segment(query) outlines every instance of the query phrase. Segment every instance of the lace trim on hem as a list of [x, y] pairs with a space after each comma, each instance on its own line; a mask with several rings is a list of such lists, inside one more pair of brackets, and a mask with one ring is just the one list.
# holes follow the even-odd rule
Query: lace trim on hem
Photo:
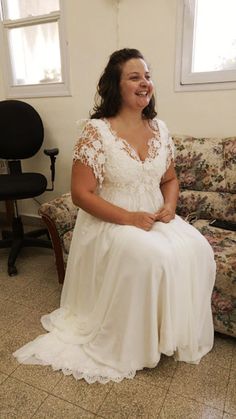
[[130, 371], [126, 373], [119, 375], [111, 377], [112, 376], [93, 375], [80, 371], [73, 371], [69, 369], [63, 368], [57, 368], [51, 367], [55, 370], [60, 370], [62, 371], [64, 375], [73, 375], [73, 377], [77, 380], [79, 380], [84, 379], [88, 384], [92, 384], [96, 382], [98, 382], [101, 384], [105, 384], [111, 381], [116, 382], [120, 382], [124, 379], [132, 379], [136, 376], [136, 371]]
[[[101, 384], [105, 384], [111, 381], [116, 382], [120, 382], [124, 379], [132, 379], [135, 377], [137, 370], [131, 370], [127, 372], [114, 374], [113, 376], [103, 375], [99, 371], [94, 370], [94, 372], [86, 371], [73, 370], [69, 368], [59, 366], [55, 363], [51, 363], [46, 361], [44, 361], [40, 358], [34, 355], [34, 363], [46, 366], [46, 365], [50, 365], [54, 371], [62, 371], [64, 375], [72, 375], [77, 380], [84, 379], [88, 384], [92, 384], [98, 382]], [[25, 365], [30, 361], [25, 359], [26, 360], [17, 360]], [[30, 363], [32, 362], [32, 357]]]

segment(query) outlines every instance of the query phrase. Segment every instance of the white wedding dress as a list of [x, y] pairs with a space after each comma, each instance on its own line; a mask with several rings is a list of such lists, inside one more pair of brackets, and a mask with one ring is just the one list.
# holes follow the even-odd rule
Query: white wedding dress
[[[156, 222], [149, 232], [132, 226], [120, 225], [104, 222], [79, 209], [70, 250], [60, 308], [42, 318], [42, 324], [49, 333], [40, 336], [15, 352], [14, 356], [22, 363], [50, 365], [56, 370], [60, 369], [66, 374], [72, 374], [77, 379], [83, 378], [90, 383], [95, 382], [120, 381], [124, 378], [133, 378], [137, 370], [147, 367], [153, 368], [158, 364], [161, 354], [174, 355], [176, 360], [197, 363], [213, 347], [213, 326], [211, 310], [211, 295], [215, 278], [215, 263], [212, 249], [204, 237], [193, 227], [177, 216], [169, 223]], [[106, 200], [127, 210], [155, 212], [163, 205], [163, 197], [159, 187], [161, 179], [173, 157], [173, 146], [165, 124], [159, 119], [152, 120], [153, 138], [149, 140], [149, 152], [145, 161], [141, 161], [134, 149], [125, 140], [120, 138], [112, 131], [108, 120], [83, 120], [79, 140], [75, 147], [74, 158], [91, 167], [98, 181], [98, 194]]]

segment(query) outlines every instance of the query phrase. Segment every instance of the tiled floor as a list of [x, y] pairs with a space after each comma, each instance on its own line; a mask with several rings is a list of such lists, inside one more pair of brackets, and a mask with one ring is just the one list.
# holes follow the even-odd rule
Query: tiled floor
[[11, 355], [16, 349], [43, 332], [40, 322], [40, 316], [58, 307], [61, 288], [58, 284], [52, 251], [47, 249], [24, 249], [17, 262], [19, 275], [10, 279], [6, 273], [7, 250], [0, 250], [0, 418], [34, 419], [51, 418], [59, 419], [90, 418], [125, 418], [198, 419], [217, 418], [230, 419], [236, 418], [236, 339], [224, 336], [216, 335], [214, 349], [201, 362], [198, 366], [174, 362], [173, 358], [163, 357], [156, 369], [139, 371], [134, 380], [125, 380], [121, 383], [95, 384], [89, 385], [83, 381], [76, 381], [72, 376], [65, 376], [60, 372], [55, 372], [49, 367], [19, 365]]

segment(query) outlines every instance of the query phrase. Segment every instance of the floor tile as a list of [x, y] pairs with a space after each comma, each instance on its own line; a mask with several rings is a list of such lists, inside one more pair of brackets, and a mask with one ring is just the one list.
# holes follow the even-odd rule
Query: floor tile
[[[17, 262], [18, 271], [18, 275], [11, 277], [8, 276], [7, 273], [4, 275], [0, 275], [0, 295], [5, 298], [9, 298], [16, 301], [16, 295], [21, 297], [22, 292], [32, 286], [37, 289], [41, 288], [46, 288], [53, 291], [58, 289], [59, 285], [56, 274], [53, 275], [51, 268], [55, 263], [53, 255], [45, 255], [45, 253], [41, 254], [42, 250], [46, 252], [51, 251], [47, 249], [40, 249], [39, 254], [35, 253], [32, 257], [27, 258], [27, 257], [22, 258], [18, 264]], [[24, 252], [35, 252], [39, 249], [24, 249]], [[20, 299], [18, 300], [20, 303]]]
[[[25, 277], [29, 279], [36, 272], [43, 269], [47, 269], [55, 263], [54, 255], [52, 249], [43, 248], [37, 247], [22, 247], [21, 251], [16, 260], [16, 265], [18, 273], [14, 278], [14, 279]], [[0, 273], [8, 277], [7, 270], [7, 260], [9, 252], [9, 249], [1, 249], [1, 258], [2, 262], [0, 270]]]
[[26, 317], [23, 321], [12, 327], [10, 332], [3, 335], [0, 340], [0, 371], [4, 373], [9, 374], [13, 372], [19, 365], [18, 361], [13, 357], [12, 353], [25, 344], [29, 341], [32, 340], [45, 331], [39, 323], [35, 323], [31, 321], [30, 317]]
[[[9, 327], [8, 327], [7, 323], [5, 323], [5, 327], [4, 328], [2, 324], [2, 327], [0, 329], [0, 340], [1, 338], [1, 337], [9, 331]], [[4, 305], [5, 303], [5, 301], [6, 299], [0, 297], [0, 307]]]
[[236, 415], [236, 371], [231, 369], [230, 376], [227, 392], [225, 405], [225, 409], [224, 410], [228, 413]]
[[[2, 279], [2, 274], [0, 274], [0, 302], [5, 300], [9, 298], [9, 296], [12, 291], [12, 286], [9, 287], [9, 283], [9, 279], [5, 277], [3, 278]], [[11, 289], [9, 291], [8, 287], [9, 288]]]
[[18, 275], [10, 278], [7, 273], [7, 260], [9, 249], [1, 249], [0, 280], [0, 419], [30, 419], [33, 414], [36, 419], [43, 418], [67, 419], [82, 418], [97, 418], [124, 418], [135, 419], [142, 418], [149, 419], [156, 418], [161, 410], [161, 419], [199, 419], [212, 419], [220, 417], [227, 419], [236, 419], [235, 403], [236, 339], [216, 333], [214, 349], [203, 358], [199, 366], [175, 362], [172, 357], [163, 356], [155, 369], [145, 369], [137, 373], [135, 380], [125, 380], [118, 384], [110, 383], [105, 385], [95, 384], [89, 385], [83, 380], [76, 381], [72, 376], [65, 376], [60, 372], [55, 372], [49, 367], [20, 365], [12, 355], [15, 350], [44, 332], [40, 322], [41, 315], [48, 313], [59, 307], [61, 287], [58, 282], [53, 251], [49, 249], [24, 248], [17, 260]]
[[234, 338], [234, 344], [233, 348], [232, 359], [231, 368], [236, 371], [236, 338]]
[[25, 307], [25, 306], [20, 304], [16, 304], [11, 301], [7, 300], [5, 300], [3, 304], [0, 307], [0, 329], [6, 330], [7, 329], [9, 330], [13, 326], [21, 321], [27, 314], [30, 315], [30, 309]]
[[8, 299], [12, 297], [17, 291], [22, 290], [31, 282], [31, 279], [17, 276], [13, 277], [6, 276], [5, 279], [1, 278], [0, 283], [0, 294], [1, 298]]
[[86, 380], [77, 380], [72, 376], [63, 376], [62, 380], [58, 383], [54, 389], [53, 388], [52, 394], [83, 408], [92, 412], [96, 413], [99, 408], [110, 390], [112, 389], [113, 383], [108, 383], [104, 385], [99, 383], [89, 384], [84, 381]]
[[18, 379], [39, 389], [46, 391], [50, 393], [55, 386], [60, 380], [62, 377], [62, 373], [58, 371], [54, 371], [50, 366], [32, 365], [20, 365], [11, 375], [11, 377]]
[[91, 419], [96, 417], [94, 414], [84, 410], [81, 408], [75, 405], [60, 399], [53, 396], [49, 396], [40, 407], [36, 413], [33, 417], [33, 419], [44, 419], [48, 418], [53, 419]]
[[17, 407], [8, 404], [2, 405], [0, 401], [0, 415], [1, 419], [29, 419], [29, 415], [27, 418], [27, 413], [23, 416], [19, 416], [19, 412]]
[[138, 379], [148, 384], [151, 384], [162, 387], [167, 388], [169, 387], [170, 383], [174, 373], [177, 366], [177, 362], [175, 361], [173, 357], [169, 357], [162, 355], [161, 359], [157, 366], [154, 368], [147, 369], [147, 368], [137, 372], [136, 377], [136, 379]]
[[235, 344], [234, 339], [228, 336], [224, 336], [217, 333], [215, 335], [213, 348], [208, 354], [203, 357], [201, 361], [201, 365], [202, 367], [207, 366], [209, 366], [213, 368], [221, 367], [226, 368], [230, 368], [231, 366], [231, 362], [233, 354], [234, 342]]
[[29, 418], [34, 414], [43, 401], [48, 395], [47, 393], [40, 390], [34, 388], [24, 383], [10, 377], [0, 385], [0, 415], [1, 419], [5, 416], [6, 417]]
[[17, 303], [25, 306], [32, 309], [39, 308], [43, 306], [41, 305], [45, 305], [45, 299], [47, 302], [47, 298], [55, 291], [44, 286], [40, 285], [40, 283], [35, 284], [34, 282], [30, 282], [30, 284], [26, 287], [21, 290], [17, 290], [11, 298], [11, 300]]
[[160, 387], [156, 387], [152, 385], [147, 385], [136, 379], [131, 380], [124, 380], [120, 383], [115, 383], [99, 410], [98, 414], [105, 418], [113, 419], [114, 418], [157, 418], [162, 406], [167, 390]]
[[7, 375], [0, 372], [0, 384], [6, 379], [9, 377]]
[[41, 266], [37, 267], [37, 269], [33, 271], [28, 271], [28, 269], [26, 273], [15, 275], [17, 276], [9, 277], [8, 275], [4, 276], [0, 275], [0, 294], [1, 298], [13, 298], [15, 293], [21, 291], [27, 287], [31, 284], [33, 284], [36, 286], [40, 285], [48, 288], [54, 290], [58, 287], [58, 281], [56, 280], [56, 276], [48, 275], [48, 268], [44, 268], [44, 264]]
[[229, 370], [221, 368], [213, 368], [203, 364], [195, 365], [179, 363], [169, 389], [177, 394], [185, 396], [199, 402], [203, 403], [223, 411], [226, 395], [227, 386], [229, 378]]
[[236, 415], [231, 415], [227, 413], [224, 413], [223, 418], [224, 419], [236, 419]]
[[158, 419], [200, 419], [198, 418], [205, 419], [222, 419], [223, 412], [219, 410], [213, 408], [206, 405], [176, 394], [172, 392], [168, 392], [159, 416]]
[[29, 272], [30, 277], [30, 281], [37, 286], [39, 285], [40, 286], [45, 287], [49, 289], [56, 290], [60, 288], [61, 288], [61, 286], [58, 281], [55, 264], [54, 259], [53, 261], [53, 266], [49, 265], [49, 267], [43, 260], [42, 262], [38, 269], [32, 273], [32, 271]]
[[60, 304], [61, 293], [61, 289], [58, 289], [52, 293], [45, 299], [44, 300], [38, 308], [44, 313], [44, 314], [49, 313], [58, 308], [59, 308]]
[[22, 275], [29, 275], [37, 270], [37, 268], [48, 268], [55, 263], [54, 254], [53, 250], [48, 248], [34, 247], [23, 247], [16, 261], [16, 264], [18, 269], [18, 273]]

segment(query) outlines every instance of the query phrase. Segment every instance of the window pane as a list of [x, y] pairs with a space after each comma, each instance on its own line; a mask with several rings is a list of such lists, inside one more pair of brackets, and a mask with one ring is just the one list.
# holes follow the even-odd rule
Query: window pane
[[202, 72], [224, 70], [231, 70], [236, 69], [236, 27], [235, 23], [236, 9], [236, 0], [196, 0], [196, 10], [194, 30], [195, 32], [193, 53], [192, 72]]
[[49, 23], [18, 28], [10, 29], [9, 31], [10, 45], [10, 51], [13, 73], [13, 85], [27, 84], [50, 83], [61, 82], [61, 63], [59, 39], [58, 28], [58, 24], [53, 22], [54, 23]]
[[31, 16], [35, 16], [45, 14], [47, 14], [60, 9], [59, 0], [3, 0], [4, 12], [4, 19], [13, 19], [23, 18]]

